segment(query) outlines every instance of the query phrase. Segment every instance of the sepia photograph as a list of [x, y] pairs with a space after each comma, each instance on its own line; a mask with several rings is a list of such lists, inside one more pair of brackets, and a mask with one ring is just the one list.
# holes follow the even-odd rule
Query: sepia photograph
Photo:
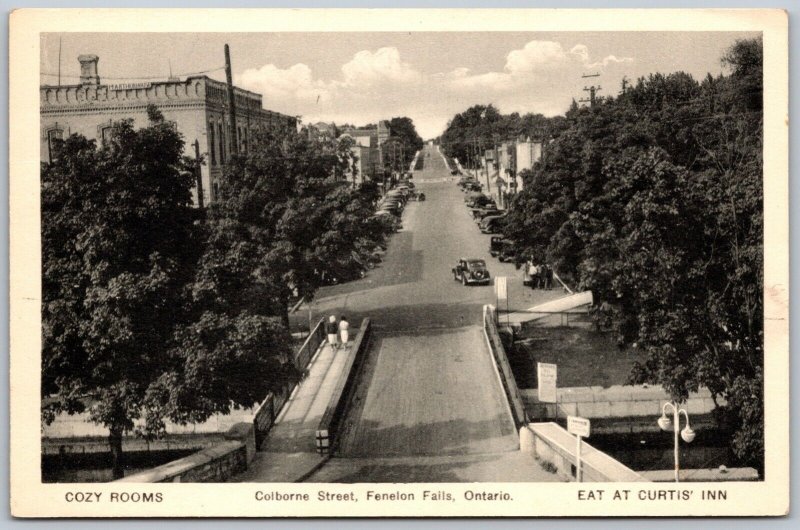
[[[28, 348], [12, 339], [12, 388], [25, 386], [24, 415], [12, 404], [12, 452], [24, 420], [30, 483], [57, 493], [59, 515], [97, 516], [82, 503], [151, 507], [168, 504], [193, 484], [236, 483], [254, 509], [276, 506], [294, 515], [543, 514], [544, 494], [551, 487], [595, 515], [611, 514], [606, 501], [632, 513], [670, 504], [675, 515], [691, 515], [688, 505], [734, 514], [750, 488], [787, 498], [788, 428], [774, 425], [788, 422], [788, 238], [786, 152], [765, 152], [765, 63], [786, 79], [786, 18], [775, 11], [753, 11], [718, 27], [642, 29], [550, 24], [408, 30], [379, 18], [374, 28], [321, 30], [295, 13], [292, 30], [149, 29], [84, 29], [79, 9], [60, 30], [55, 15], [36, 30], [26, 79], [38, 76], [38, 136], [16, 136], [38, 162], [12, 169], [11, 201], [32, 200], [21, 225], [12, 205], [12, 286], [17, 242], [34, 255], [24, 273], [37, 278], [25, 298]], [[775, 110], [785, 116], [786, 86], [779, 87]], [[219, 509], [207, 513], [165, 512], [185, 515], [230, 514], [220, 496]], [[532, 505], [517, 507], [525, 491], [538, 492]], [[420, 10], [404, 15], [406, 24], [427, 16]], [[783, 147], [788, 132], [778, 127], [776, 144]], [[14, 192], [23, 177], [27, 193]]]

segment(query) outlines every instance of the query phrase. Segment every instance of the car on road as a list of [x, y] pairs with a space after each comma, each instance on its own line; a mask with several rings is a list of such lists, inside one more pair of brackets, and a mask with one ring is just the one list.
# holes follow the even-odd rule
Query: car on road
[[459, 281], [464, 285], [477, 284], [489, 284], [491, 280], [485, 261], [481, 259], [473, 259], [461, 258], [452, 270], [454, 280]]
[[487, 234], [491, 234], [498, 233], [502, 228], [506, 216], [504, 215], [494, 215], [485, 217], [480, 223], [479, 225], [481, 233]]
[[502, 246], [504, 238], [501, 236], [491, 236], [490, 241], [489, 252], [492, 257], [497, 257], [502, 249]]
[[501, 247], [497, 257], [500, 262], [514, 262], [516, 258], [516, 246], [514, 240], [504, 239], [501, 242]]
[[472, 211], [473, 218], [478, 225], [485, 217], [493, 215], [500, 215], [502, 212], [495, 206], [489, 205], [482, 208], [473, 208]]

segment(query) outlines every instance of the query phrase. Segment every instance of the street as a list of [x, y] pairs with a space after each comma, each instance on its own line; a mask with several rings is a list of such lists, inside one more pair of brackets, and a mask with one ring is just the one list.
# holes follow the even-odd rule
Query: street
[[463, 481], [552, 480], [533, 460], [521, 461], [517, 432], [482, 330], [482, 305], [495, 302], [494, 286], [464, 286], [453, 280], [451, 269], [459, 257], [485, 259], [491, 274], [512, 277], [509, 290], [516, 306], [523, 307], [561, 295], [560, 290], [536, 291], [522, 288], [520, 275], [513, 265], [500, 263], [488, 254], [488, 236], [480, 234], [443, 159], [435, 148], [428, 147], [421, 154], [425, 166], [413, 176], [418, 189], [428, 197], [424, 202], [409, 202], [403, 216], [403, 230], [392, 237], [382, 264], [361, 280], [323, 289], [314, 305], [315, 319], [330, 313], [356, 321], [370, 316], [376, 331], [342, 428], [335, 458], [307, 480], [328, 482], [379, 481], [397, 477], [405, 481], [448, 481], [457, 477]]
[[495, 302], [494, 286], [464, 286], [453, 280], [451, 270], [459, 257], [484, 259], [492, 276], [509, 276], [509, 309], [524, 309], [563, 295], [562, 290], [535, 291], [522, 287], [520, 271], [512, 264], [500, 262], [489, 255], [489, 236], [480, 233], [463, 201], [463, 195], [456, 184], [457, 178], [450, 175], [443, 158], [436, 148], [426, 146], [420, 155], [424, 161], [423, 170], [414, 172], [414, 181], [418, 190], [424, 192], [427, 200], [423, 202], [409, 201], [403, 214], [403, 229], [392, 236], [382, 263], [359, 280], [320, 289], [310, 308], [303, 306], [292, 316], [293, 328], [301, 327], [308, 320], [314, 322], [328, 314], [346, 315], [352, 323], [370, 316], [376, 329], [391, 331], [451, 328], [480, 324], [482, 305]]

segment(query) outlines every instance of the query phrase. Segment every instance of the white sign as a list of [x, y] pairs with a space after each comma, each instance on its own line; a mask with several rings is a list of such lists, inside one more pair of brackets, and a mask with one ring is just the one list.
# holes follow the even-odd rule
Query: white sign
[[538, 398], [541, 403], [557, 403], [557, 365], [546, 363], [537, 363]]
[[584, 437], [590, 437], [590, 420], [588, 419], [577, 417], [571, 416], [567, 416], [567, 428], [568, 432], [577, 436]]
[[108, 85], [108, 90], [117, 90], [140, 89], [146, 89], [152, 86], [152, 82], [142, 82], [138, 83], [134, 83], [112, 84]]
[[495, 284], [496, 296], [498, 300], [507, 300], [507, 277], [501, 277], [495, 277]]

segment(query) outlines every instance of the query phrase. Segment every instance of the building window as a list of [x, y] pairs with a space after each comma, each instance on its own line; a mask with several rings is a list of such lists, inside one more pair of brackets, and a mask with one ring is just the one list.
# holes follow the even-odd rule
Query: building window
[[223, 128], [222, 124], [218, 124], [219, 142], [219, 159], [221, 165], [225, 165], [225, 157], [226, 156], [225, 149], [225, 137]]
[[216, 165], [216, 155], [215, 132], [215, 128], [213, 122], [210, 122], [208, 130], [209, 132], [209, 138], [210, 150], [209, 148], [210, 155], [211, 165]]
[[113, 126], [107, 126], [102, 128], [101, 127], [100, 135], [101, 145], [106, 148], [110, 143], [113, 137]]
[[63, 130], [57, 127], [51, 129], [47, 131], [48, 155], [49, 161], [53, 163], [54, 156], [58, 149], [59, 145], [63, 140]]

